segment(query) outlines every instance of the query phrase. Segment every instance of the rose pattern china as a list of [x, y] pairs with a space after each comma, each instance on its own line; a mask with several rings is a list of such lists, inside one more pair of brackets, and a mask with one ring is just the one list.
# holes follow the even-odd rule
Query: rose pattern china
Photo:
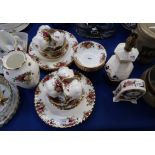
[[138, 99], [144, 95], [146, 91], [145, 84], [145, 82], [143, 80], [139, 79], [128, 79], [123, 81], [119, 84], [119, 85], [115, 91], [113, 91], [114, 96], [113, 99], [114, 102], [125, 101], [130, 101], [130, 102], [135, 104], [137, 103], [137, 99]]
[[18, 90], [16, 86], [10, 84], [4, 77], [0, 75], [0, 127], [7, 123], [13, 116], [15, 113], [18, 107], [19, 101], [19, 94]]
[[133, 33], [127, 38], [127, 39], [126, 43], [122, 43], [118, 44], [114, 51], [115, 55], [112, 55], [110, 59], [108, 61], [105, 66], [105, 70], [108, 76], [111, 81], [115, 81], [118, 82], [127, 79], [130, 75], [134, 67], [132, 61], [133, 63], [136, 59], [139, 53], [137, 49], [135, 47], [134, 49], [136, 38], [137, 40], [137, 34]]
[[[70, 78], [72, 75], [71, 70], [67, 68], [63, 68], [63, 71], [59, 72], [59, 79], [58, 77], [58, 73], [57, 71], [53, 72], [48, 75], [41, 81], [36, 89], [35, 96], [35, 108], [37, 113], [42, 120], [47, 124], [54, 127], [64, 128], [71, 127], [83, 122], [83, 121], [87, 119], [92, 112], [95, 102], [95, 91], [93, 86], [90, 80], [80, 73], [78, 72], [74, 72], [74, 79]], [[53, 88], [47, 89], [47, 85], [52, 85], [48, 82], [53, 80], [54, 82], [55, 80], [55, 84]], [[54, 88], [55, 94], [51, 94], [48, 90], [52, 91]], [[64, 93], [64, 90], [70, 92], [69, 97], [68, 93]], [[60, 75], [65, 75], [62, 77], [60, 79]], [[68, 85], [72, 86], [74, 87], [68, 87]], [[75, 83], [75, 78], [77, 80]], [[74, 84], [72, 83], [74, 80]], [[72, 91], [75, 93], [71, 93]]]
[[76, 38], [70, 33], [66, 31], [54, 29], [52, 29], [47, 25], [42, 25], [39, 29], [35, 37], [33, 38], [31, 43], [29, 47], [29, 54], [39, 65], [41, 69], [49, 71], [55, 70], [63, 66], [67, 66], [72, 63], [73, 59], [74, 48], [78, 43]]
[[105, 48], [100, 44], [92, 41], [84, 41], [77, 45], [76, 49], [75, 47], [74, 61], [75, 63], [81, 70], [91, 72], [89, 71], [94, 71], [98, 70], [103, 67], [103, 66], [105, 63], [107, 55], [106, 52]]
[[56, 72], [55, 72], [54, 76], [51, 78], [45, 81], [44, 82], [44, 88], [47, 93], [48, 98], [53, 104], [59, 108], [64, 110], [73, 108], [74, 107], [78, 104], [82, 96], [83, 89], [82, 88], [81, 82], [79, 80], [75, 75], [73, 71], [67, 67], [62, 67]]
[[34, 61], [31, 58], [28, 54], [22, 52], [14, 51], [12, 52], [11, 52], [7, 55], [3, 57], [2, 61], [3, 63], [3, 73], [6, 79], [10, 82], [18, 86], [25, 88], [30, 88], [34, 87], [38, 84], [40, 77], [40, 73], [38, 64]]

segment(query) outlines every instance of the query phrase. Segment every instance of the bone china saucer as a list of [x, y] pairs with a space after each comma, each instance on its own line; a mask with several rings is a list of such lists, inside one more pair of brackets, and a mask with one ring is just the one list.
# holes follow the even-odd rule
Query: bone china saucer
[[90, 72], [91, 71], [95, 71], [101, 68], [105, 64], [106, 58], [107, 56], [106, 51], [102, 45], [98, 43], [91, 41], [84, 41], [77, 45], [76, 50], [75, 48], [74, 61], [75, 63], [81, 70]]
[[12, 85], [2, 76], [0, 76], [0, 127], [7, 123], [13, 116], [15, 114], [18, 107], [19, 101], [19, 94], [18, 90], [16, 86]]
[[74, 48], [78, 43], [77, 39], [70, 33], [66, 31], [64, 31], [66, 40], [67, 40], [69, 46], [68, 49], [63, 56], [55, 59], [49, 59], [40, 54], [39, 49], [31, 43], [29, 49], [29, 55], [39, 64], [40, 68], [44, 70], [49, 71], [55, 70], [63, 66], [67, 66], [72, 63], [73, 59]]
[[86, 120], [90, 115], [91, 114], [94, 107], [95, 101], [95, 91], [93, 86], [90, 80], [80, 73], [79, 72], [75, 72], [75, 76], [77, 76], [81, 82], [83, 87], [83, 96], [78, 105], [71, 109], [66, 110], [62, 110], [56, 107], [54, 103], [50, 102], [48, 98], [44, 87], [44, 83], [49, 80], [55, 76], [56, 72], [53, 72], [46, 76], [45, 76], [36, 89], [35, 94], [35, 108], [38, 115], [41, 119], [43, 121], [47, 124], [54, 127], [65, 128], [74, 126], [79, 124]]

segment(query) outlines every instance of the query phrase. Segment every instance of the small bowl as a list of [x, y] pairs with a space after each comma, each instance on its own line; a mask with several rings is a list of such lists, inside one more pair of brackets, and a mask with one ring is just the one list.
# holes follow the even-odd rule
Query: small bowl
[[84, 71], [89, 72], [96, 71], [100, 69], [104, 66], [107, 56], [107, 54], [105, 48], [100, 44], [96, 42], [90, 41], [84, 41], [77, 45], [77, 47], [75, 48], [74, 61], [78, 68], [79, 68]]

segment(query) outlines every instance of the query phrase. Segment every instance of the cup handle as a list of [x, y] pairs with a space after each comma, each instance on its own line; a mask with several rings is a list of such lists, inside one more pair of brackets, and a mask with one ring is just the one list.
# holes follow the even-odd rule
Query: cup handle
[[0, 74], [3, 74], [3, 62], [1, 57], [0, 60]]

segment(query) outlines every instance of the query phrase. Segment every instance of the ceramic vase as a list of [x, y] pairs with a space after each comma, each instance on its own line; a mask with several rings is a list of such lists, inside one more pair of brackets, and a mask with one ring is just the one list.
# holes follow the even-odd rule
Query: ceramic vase
[[38, 83], [40, 78], [40, 72], [38, 64], [34, 61], [32, 59], [29, 55], [23, 52], [16, 51], [12, 51], [14, 52], [11, 52], [7, 55], [3, 57], [2, 61], [3, 65], [3, 72], [4, 76], [9, 82], [21, 87], [26, 88], [31, 88], [35, 87]]

